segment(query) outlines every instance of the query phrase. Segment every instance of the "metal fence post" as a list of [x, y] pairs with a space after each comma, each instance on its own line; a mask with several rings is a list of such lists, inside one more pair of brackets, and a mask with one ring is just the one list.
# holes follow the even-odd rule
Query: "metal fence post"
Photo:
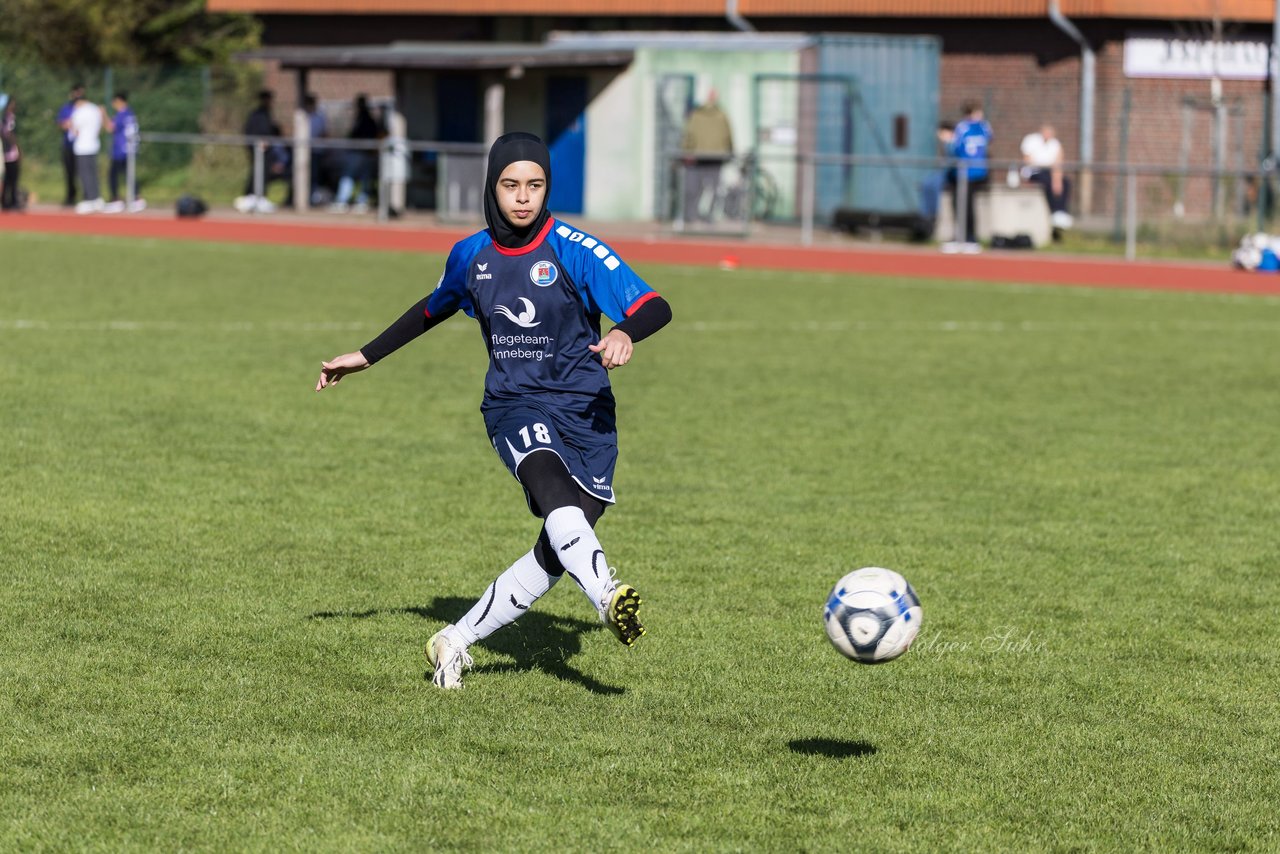
[[812, 246], [814, 237], [814, 223], [816, 203], [816, 164], [813, 157], [802, 155], [803, 195], [804, 199], [803, 208], [801, 212], [801, 244], [805, 246]]
[[310, 120], [312, 116], [303, 109], [298, 109], [294, 111], [293, 128], [293, 155], [291, 165], [291, 171], [294, 205], [295, 211], [304, 212], [310, 208], [310, 201], [313, 190], [310, 183], [312, 158], [317, 155], [312, 145]]
[[1136, 257], [1137, 201], [1137, 174], [1130, 169], [1126, 175], [1126, 241], [1125, 256], [1127, 261], [1134, 261]]
[[377, 221], [386, 222], [389, 218], [390, 202], [389, 198], [390, 186], [390, 171], [388, 167], [391, 154], [391, 139], [387, 137], [380, 141], [377, 152], [378, 172], [378, 200]]
[[1271, 186], [1271, 180], [1273, 161], [1269, 155], [1262, 158], [1257, 174], [1256, 221], [1256, 230], [1260, 232], [1267, 231], [1268, 213], [1275, 199]]
[[957, 161], [956, 170], [957, 181], [954, 201], [955, 223], [955, 232], [953, 236], [953, 241], [958, 243], [967, 241], [968, 231], [968, 197], [969, 189], [968, 182], [967, 167]]
[[126, 175], [125, 188], [126, 212], [133, 212], [136, 196], [136, 146], [133, 141], [129, 141], [126, 150]]
[[[254, 195], [259, 199], [264, 196], [265, 178], [264, 170], [265, 168], [265, 157], [266, 143], [261, 140], [257, 140], [254, 145]], [[257, 210], [256, 204], [253, 210]]]
[[390, 158], [388, 162], [388, 196], [389, 212], [391, 216], [397, 216], [405, 210], [407, 198], [407, 189], [411, 168], [411, 157], [407, 142], [407, 121], [403, 113], [398, 110], [391, 110], [388, 119], [389, 137], [388, 141]]
[[[673, 231], [684, 231], [686, 220], [685, 202], [687, 197], [686, 186], [688, 180], [687, 167], [682, 157], [672, 155], [669, 162], [676, 171], [675, 194], [675, 216], [673, 220]], [[751, 195], [749, 187], [745, 202], [748, 212], [747, 216], [750, 216]]]

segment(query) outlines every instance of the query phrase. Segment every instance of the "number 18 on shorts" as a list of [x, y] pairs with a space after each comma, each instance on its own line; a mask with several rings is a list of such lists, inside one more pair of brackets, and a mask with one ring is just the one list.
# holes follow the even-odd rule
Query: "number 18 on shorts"
[[581, 489], [606, 503], [614, 503], [612, 481], [617, 458], [616, 434], [611, 423], [601, 424], [599, 419], [590, 420], [574, 417], [555, 416], [541, 409], [520, 406], [507, 408], [502, 411], [485, 413], [493, 446], [514, 477], [521, 462], [531, 454], [541, 451], [552, 451], [562, 460]]

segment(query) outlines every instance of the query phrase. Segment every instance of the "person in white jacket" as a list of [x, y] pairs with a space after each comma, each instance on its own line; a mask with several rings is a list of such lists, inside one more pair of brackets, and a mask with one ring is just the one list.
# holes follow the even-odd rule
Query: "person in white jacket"
[[1023, 139], [1020, 146], [1024, 162], [1023, 177], [1042, 186], [1051, 212], [1051, 223], [1056, 230], [1070, 228], [1074, 222], [1067, 210], [1071, 183], [1064, 173], [1064, 151], [1053, 126], [1045, 123], [1038, 132], [1027, 134]]
[[101, 148], [101, 135], [106, 122], [106, 115], [102, 107], [90, 101], [81, 92], [76, 101], [69, 120], [69, 133], [72, 137], [72, 147], [75, 157], [77, 173], [84, 198], [75, 208], [77, 213], [101, 212], [105, 207], [100, 188], [98, 165], [98, 158]]

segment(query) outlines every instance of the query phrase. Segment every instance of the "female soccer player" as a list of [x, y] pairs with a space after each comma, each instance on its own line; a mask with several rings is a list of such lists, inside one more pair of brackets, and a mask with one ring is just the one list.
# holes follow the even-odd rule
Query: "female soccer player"
[[[599, 240], [553, 218], [546, 205], [551, 179], [549, 151], [537, 136], [514, 132], [498, 139], [490, 150], [483, 198], [487, 228], [455, 244], [436, 289], [362, 349], [322, 363], [317, 392], [372, 365], [460, 310], [478, 321], [490, 358], [481, 410], [492, 445], [523, 488], [530, 512], [544, 520], [536, 544], [494, 581], [468, 613], [430, 638], [425, 652], [434, 669], [433, 683], [448, 690], [462, 687], [461, 672], [473, 664], [466, 648], [517, 619], [566, 572], [587, 596], [605, 625], [628, 647], [645, 633], [638, 616], [641, 598], [633, 586], [618, 582], [592, 529], [614, 497], [612, 483], [617, 454], [615, 406], [607, 371], [630, 362], [635, 344], [660, 329], [672, 318], [669, 305]], [[606, 335], [599, 333], [602, 313], [617, 322]]]

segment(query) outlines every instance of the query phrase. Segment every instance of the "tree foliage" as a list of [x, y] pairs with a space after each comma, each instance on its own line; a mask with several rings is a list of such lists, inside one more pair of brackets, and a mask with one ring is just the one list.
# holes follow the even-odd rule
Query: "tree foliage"
[[204, 0], [4, 0], [0, 23], [0, 49], [9, 59], [65, 67], [156, 64], [169, 65], [224, 64], [237, 52], [258, 46], [261, 25], [249, 15], [207, 13]]

